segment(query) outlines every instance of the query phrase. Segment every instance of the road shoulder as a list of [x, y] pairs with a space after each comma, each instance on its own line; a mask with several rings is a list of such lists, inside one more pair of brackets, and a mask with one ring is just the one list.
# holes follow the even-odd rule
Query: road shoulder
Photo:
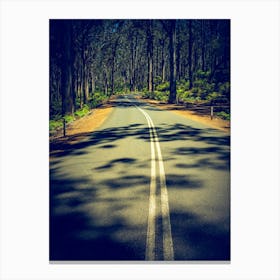
[[69, 146], [77, 143], [85, 139], [94, 131], [100, 127], [109, 116], [113, 110], [114, 105], [111, 101], [115, 98], [111, 98], [109, 102], [99, 107], [94, 109], [87, 115], [81, 118], [74, 121], [67, 126], [67, 130], [65, 138], [63, 136], [63, 131], [61, 130], [57, 132], [55, 136], [50, 136], [49, 140], [50, 146], [50, 156], [55, 157], [58, 152], [62, 152], [65, 148]]
[[213, 117], [212, 121], [209, 115], [204, 115], [198, 114], [194, 111], [188, 110], [182, 105], [172, 104], [168, 104], [155, 100], [138, 97], [138, 99], [151, 105], [159, 108], [185, 117], [190, 119], [201, 123], [216, 129], [226, 132], [230, 133], [230, 121], [223, 120], [217, 117]]

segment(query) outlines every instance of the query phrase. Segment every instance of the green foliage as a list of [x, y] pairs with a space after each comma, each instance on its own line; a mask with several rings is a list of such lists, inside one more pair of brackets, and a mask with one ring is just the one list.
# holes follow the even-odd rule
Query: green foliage
[[169, 82], [164, 82], [166, 83], [162, 83], [156, 86], [156, 90], [159, 91], [168, 91], [170, 89], [170, 85]]
[[[51, 119], [49, 122], [49, 131], [53, 131], [62, 127], [63, 127], [63, 117], [62, 117], [58, 115], [57, 114], [55, 119]], [[75, 120], [75, 117], [71, 115], [66, 115], [64, 118], [67, 124], [68, 123], [69, 123]]]
[[130, 92], [128, 88], [123, 89], [125, 90], [115, 91], [114, 95], [124, 95], [130, 93]]
[[198, 89], [198, 91], [201, 95], [205, 96], [209, 93], [213, 92], [215, 88], [215, 84], [214, 83], [210, 83], [205, 79], [199, 79], [193, 82], [194, 86], [194, 87]]
[[161, 101], [167, 102], [165, 101], [167, 101], [169, 96], [169, 92], [167, 91], [162, 92], [160, 91], [155, 91], [154, 93], [155, 97], [154, 99]]
[[182, 81], [178, 81], [177, 84], [177, 93], [181, 94], [189, 90], [189, 81], [181, 80]]
[[180, 102], [182, 102], [186, 101], [191, 98], [192, 98], [193, 93], [190, 91], [180, 92], [182, 91], [178, 92], [177, 90], [177, 97]]
[[217, 115], [217, 116], [225, 120], [230, 120], [230, 114], [224, 111], [222, 111], [215, 114]]
[[148, 98], [147, 93], [148, 92], [144, 91], [141, 93], [141, 97], [144, 98]]
[[[179, 102], [200, 103], [206, 102], [227, 103], [229, 102], [230, 88], [230, 82], [216, 84], [214, 83], [210, 83], [207, 78], [209, 77], [211, 71], [204, 72], [200, 70], [196, 72], [197, 79], [193, 83], [193, 87], [190, 91], [189, 86], [189, 81], [183, 80], [177, 81], [177, 99]], [[143, 95], [144, 99], [145, 98], [153, 99], [161, 101], [167, 101], [169, 93], [169, 82], [165, 82], [160, 84], [156, 86], [156, 91], [152, 92], [145, 91]]]
[[[132, 81], [134, 84], [132, 90], [136, 92], [147, 90], [148, 67], [147, 44], [149, 40], [148, 36], [149, 27], [146, 20], [136, 20], [124, 19], [118, 20], [86, 21], [88, 20], [67, 21], [64, 25], [59, 21], [52, 21], [50, 25], [50, 69], [49, 73], [50, 89], [50, 120], [60, 120], [62, 112], [62, 99], [65, 104], [70, 104], [72, 96], [63, 94], [65, 88], [63, 84], [64, 65], [63, 61], [68, 53], [72, 54], [72, 83], [76, 96], [75, 108], [80, 108], [80, 98], [81, 94], [80, 85], [84, 88], [86, 81], [89, 91], [96, 91], [90, 94], [91, 98], [88, 103], [90, 108], [94, 108], [105, 102], [108, 97], [103, 92], [108, 85], [110, 94], [114, 82], [114, 94], [130, 93]], [[192, 26], [190, 21], [182, 20], [176, 22], [177, 49], [176, 64], [178, 74], [176, 83], [177, 91], [177, 96], [180, 100], [203, 101], [220, 103], [220, 99], [230, 101], [230, 20], [208, 20], [192, 20]], [[154, 93], [145, 92], [146, 97], [153, 98], [157, 100], [166, 100], [170, 89], [169, 83], [171, 58], [169, 54], [169, 41], [165, 30], [170, 28], [170, 22], [159, 20], [153, 20], [152, 35], [154, 43], [152, 52]], [[64, 40], [69, 34], [70, 29], [72, 33], [73, 44], [63, 44]], [[87, 113], [87, 109], [83, 108], [74, 114], [79, 117]], [[166, 82], [161, 79], [162, 70], [164, 70]], [[192, 77], [193, 85], [191, 90], [188, 79]], [[191, 45], [190, 52], [185, 48]], [[79, 50], [85, 50], [82, 55]], [[92, 77], [94, 82], [87, 78]], [[201, 68], [208, 71], [197, 70]]]
[[163, 92], [159, 91], [156, 91], [152, 92], [144, 92], [142, 93], [142, 97], [145, 98], [152, 99], [165, 102], [168, 100], [169, 92], [165, 91]]
[[226, 83], [221, 83], [218, 85], [219, 89], [219, 91], [222, 95], [227, 96], [229, 97], [230, 93], [230, 83], [228, 82], [224, 82]]
[[[153, 99], [156, 100], [166, 102], [168, 99], [169, 95], [169, 91], [170, 85], [169, 87], [169, 82], [165, 82], [165, 83], [156, 84], [154, 92], [149, 92], [145, 87], [143, 94], [141, 95], [145, 98]], [[160, 76], [156, 76], [154, 81], [159, 82], [161, 81], [161, 77]]]
[[[202, 100], [209, 101], [214, 101], [218, 102], [223, 99], [225, 104], [225, 100], [229, 101], [230, 89], [230, 83], [228, 82], [221, 83], [221, 82], [217, 84], [216, 82], [210, 82], [209, 78], [210, 78], [211, 73], [212, 72], [208, 71], [197, 70], [194, 75], [194, 78], [193, 87], [191, 91], [196, 98], [198, 97]], [[213, 80], [216, 81], [216, 79]]]
[[145, 98], [151, 99], [155, 99], [155, 93], [154, 92], [144, 91], [142, 96]]
[[196, 98], [196, 99], [208, 101], [211, 101], [221, 96], [222, 93], [215, 91], [216, 86], [215, 83], [212, 83], [208, 82], [207, 78], [206, 78], [209, 74], [211, 72], [207, 72], [197, 71], [197, 75], [205, 78], [202, 78], [198, 79], [193, 82], [193, 86], [194, 86], [191, 91]]
[[194, 78], [197, 79], [208, 79], [210, 75], [210, 73], [212, 72], [208, 71], [197, 70], [194, 75]]
[[85, 104], [82, 109], [80, 109], [75, 112], [75, 116], [82, 117], [86, 115], [90, 112], [90, 110], [89, 106]]
[[194, 88], [193, 87], [191, 91], [193, 94], [197, 94], [199, 92], [199, 88], [195, 87]]
[[128, 92], [130, 87], [129, 83], [124, 83], [122, 78], [118, 78], [115, 80], [114, 87], [114, 92], [120, 94], [126, 92]]
[[108, 99], [108, 96], [105, 95], [105, 93], [99, 92], [95, 92], [91, 100], [90, 99], [90, 104], [91, 108], [95, 108], [102, 104], [103, 102], [104, 104], [104, 101]]
[[52, 131], [57, 129], [63, 126], [63, 120], [61, 119], [59, 120], [50, 120], [49, 123], [49, 130]]
[[68, 123], [69, 123], [75, 120], [75, 117], [72, 115], [66, 115], [64, 118], [67, 124]]
[[206, 97], [206, 100], [211, 101], [216, 100], [221, 97], [221, 93], [217, 92], [211, 92], [213, 93], [209, 93]]
[[154, 78], [154, 84], [157, 86], [162, 83], [162, 77], [161, 76], [157, 76], [155, 77]]

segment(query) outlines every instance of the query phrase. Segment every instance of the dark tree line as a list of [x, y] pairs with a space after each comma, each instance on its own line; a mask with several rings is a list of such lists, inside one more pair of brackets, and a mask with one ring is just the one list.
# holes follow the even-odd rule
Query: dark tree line
[[142, 92], [152, 96], [165, 92], [168, 96], [168, 102], [175, 103], [178, 97], [185, 98], [210, 99], [221, 95], [229, 101], [230, 61], [230, 20], [50, 20], [50, 116], [71, 114], [86, 105], [94, 107], [103, 99], [117, 93], [130, 92]]

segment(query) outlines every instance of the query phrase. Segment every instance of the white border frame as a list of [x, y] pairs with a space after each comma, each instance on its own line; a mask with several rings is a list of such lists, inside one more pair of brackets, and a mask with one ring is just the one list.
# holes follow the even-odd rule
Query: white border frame
[[[214, 1], [210, 0], [200, 1], [165, 0], [123, 1], [114, 0], [92, 1], [52, 1], [0, 0], [1, 54], [1, 155], [0, 229], [0, 279], [122, 279], [224, 279], [280, 279], [279, 226], [279, 109], [279, 2], [275, 0]], [[59, 265], [49, 264], [48, 257], [48, 45], [49, 41], [48, 26], [49, 18], [231, 18], [232, 61], [232, 143], [231, 187], [232, 255], [230, 264], [194, 264], [190, 263], [161, 265], [130, 264], [126, 265], [91, 264]], [[40, 102], [40, 107], [34, 104]]]

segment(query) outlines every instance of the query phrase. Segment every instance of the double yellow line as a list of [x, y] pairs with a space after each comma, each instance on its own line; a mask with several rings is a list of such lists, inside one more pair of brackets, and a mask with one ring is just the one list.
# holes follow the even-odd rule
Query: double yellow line
[[[163, 251], [163, 257], [165, 261], [169, 261], [174, 260], [174, 255], [171, 228], [169, 208], [167, 187], [166, 186], [166, 181], [163, 160], [158, 137], [154, 124], [150, 116], [142, 109], [134, 104], [134, 105], [145, 117], [147, 121], [149, 129], [151, 149], [151, 171], [150, 190], [149, 205], [148, 224], [146, 244], [146, 252], [145, 256], [146, 260], [152, 261], [156, 259], [156, 220], [157, 216], [156, 211], [156, 201], [157, 177], [156, 172], [158, 163], [160, 190], [161, 211], [162, 221], [162, 229]], [[157, 159], [155, 158], [157, 153]]]

